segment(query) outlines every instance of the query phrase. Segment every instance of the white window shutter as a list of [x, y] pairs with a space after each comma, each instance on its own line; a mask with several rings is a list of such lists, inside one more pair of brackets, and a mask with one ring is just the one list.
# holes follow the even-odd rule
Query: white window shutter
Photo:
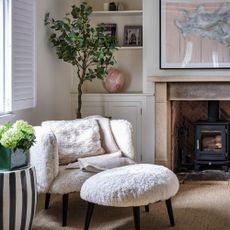
[[36, 17], [35, 0], [12, 0], [12, 65], [12, 111], [34, 107], [36, 102], [36, 89], [35, 85], [36, 81], [36, 50], [35, 39], [36, 23]]

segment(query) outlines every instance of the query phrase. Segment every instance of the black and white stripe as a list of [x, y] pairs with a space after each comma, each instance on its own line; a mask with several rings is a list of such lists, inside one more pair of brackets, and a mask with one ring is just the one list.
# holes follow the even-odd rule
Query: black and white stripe
[[36, 179], [35, 171], [34, 167], [30, 167], [22, 169], [13, 171], [0, 171], [0, 230], [27, 230], [31, 229], [33, 217], [34, 217], [37, 202]]

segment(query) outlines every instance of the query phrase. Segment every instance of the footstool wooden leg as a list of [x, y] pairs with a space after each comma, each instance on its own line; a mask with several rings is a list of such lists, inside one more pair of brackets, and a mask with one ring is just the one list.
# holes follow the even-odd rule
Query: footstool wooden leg
[[63, 194], [63, 215], [62, 226], [66, 226], [67, 224], [67, 218], [68, 208], [68, 204], [69, 194]]
[[50, 193], [46, 193], [45, 196], [45, 209], [48, 209], [49, 207], [50, 200], [51, 194]]
[[174, 218], [173, 213], [171, 201], [171, 199], [167, 199], [169, 200], [166, 200], [166, 203], [168, 214], [170, 221], [171, 226], [175, 226]]
[[88, 230], [89, 228], [90, 223], [94, 208], [95, 204], [93, 203], [88, 202], [87, 210], [86, 213], [86, 217], [85, 221], [84, 230]]
[[149, 212], [149, 205], [145, 205], [145, 212]]
[[140, 230], [140, 207], [133, 207], [133, 214], [134, 218], [135, 230]]

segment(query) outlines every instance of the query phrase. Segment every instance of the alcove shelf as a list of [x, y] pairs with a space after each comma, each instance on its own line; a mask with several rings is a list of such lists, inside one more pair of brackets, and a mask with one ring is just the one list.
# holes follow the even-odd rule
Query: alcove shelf
[[140, 50], [144, 48], [141, 46], [121, 46], [116, 48], [118, 48], [118, 50], [126, 50], [131, 49], [132, 51], [132, 49], [136, 50]]
[[143, 13], [143, 11], [141, 10], [126, 10], [124, 11], [94, 11], [92, 12], [92, 16], [104, 16], [102, 15], [107, 16], [133, 16], [131, 15], [135, 16], [140, 15], [140, 17]]

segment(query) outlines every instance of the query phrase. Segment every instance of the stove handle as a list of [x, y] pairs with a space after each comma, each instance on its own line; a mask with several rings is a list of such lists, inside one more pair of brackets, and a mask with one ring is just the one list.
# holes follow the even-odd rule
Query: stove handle
[[200, 150], [200, 142], [198, 138], [197, 141], [197, 150]]

